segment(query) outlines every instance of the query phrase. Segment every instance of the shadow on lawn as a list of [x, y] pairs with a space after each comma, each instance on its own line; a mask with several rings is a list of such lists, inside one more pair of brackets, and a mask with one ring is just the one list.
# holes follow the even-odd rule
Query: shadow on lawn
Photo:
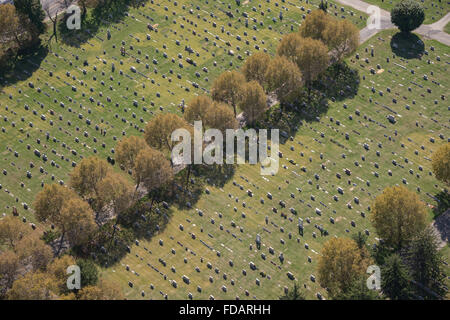
[[20, 81], [24, 81], [28, 79], [34, 72], [38, 70], [42, 62], [48, 54], [48, 48], [40, 43], [37, 46], [31, 47], [29, 49], [19, 53], [18, 58], [11, 63], [11, 68], [0, 68], [0, 90], [5, 86], [10, 86], [15, 84]]
[[101, 36], [97, 34], [100, 27], [107, 27], [118, 23], [123, 20], [130, 6], [138, 6], [139, 4], [137, 0], [118, 1], [116, 0], [106, 0], [104, 5], [100, 5], [90, 11], [83, 20], [81, 24], [81, 28], [78, 30], [69, 30], [67, 27], [67, 20], [69, 16], [65, 15], [58, 23], [58, 29], [62, 43], [71, 46], [79, 48], [82, 44], [89, 43], [89, 40], [95, 37], [102, 41], [105, 40], [101, 37], [107, 38], [106, 34]]
[[398, 56], [407, 59], [419, 59], [424, 53], [425, 48], [423, 42], [416, 34], [410, 33], [405, 33], [399, 32], [391, 38], [390, 44], [392, 51]]
[[258, 122], [256, 128], [276, 128], [280, 130], [280, 143], [284, 144], [288, 140], [290, 136], [294, 136], [303, 122], [312, 122], [319, 121], [321, 115], [325, 114], [328, 110], [329, 106], [329, 99], [333, 102], [354, 98], [358, 93], [360, 82], [360, 78], [358, 70], [350, 68], [345, 62], [342, 62], [331, 65], [320, 78], [313, 83], [310, 92], [305, 88], [297, 102], [289, 106], [276, 105], [267, 111], [264, 119]]

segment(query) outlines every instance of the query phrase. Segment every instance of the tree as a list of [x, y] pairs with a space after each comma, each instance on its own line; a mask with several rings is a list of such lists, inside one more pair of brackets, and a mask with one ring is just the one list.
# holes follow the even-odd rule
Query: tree
[[270, 62], [270, 56], [267, 54], [262, 52], [258, 52], [253, 54], [248, 58], [245, 61], [243, 65], [241, 70], [247, 81], [251, 81], [254, 80], [258, 82], [263, 88], [266, 83], [265, 79], [267, 68]]
[[400, 256], [395, 253], [386, 258], [385, 262], [381, 269], [381, 285], [383, 293], [391, 299], [394, 300], [407, 300], [411, 298], [411, 285], [410, 283], [412, 279], [407, 266], [403, 262]]
[[53, 16], [51, 10], [54, 3], [48, 2], [44, 2], [43, 9], [51, 21], [53, 26], [53, 30], [52, 35], [49, 40], [49, 43], [54, 36], [57, 43], [58, 42], [57, 31], [58, 16], [59, 10], [59, 3], [56, 4], [56, 11]]
[[391, 22], [399, 28], [401, 32], [408, 33], [418, 28], [423, 22], [425, 18], [424, 8], [418, 2], [411, 0], [402, 0], [401, 2], [397, 3], [391, 11]]
[[16, 253], [11, 250], [6, 250], [0, 253], [0, 297], [4, 294], [7, 288], [10, 288], [14, 281], [18, 273], [19, 265], [19, 258]]
[[205, 95], [201, 95], [193, 98], [188, 105], [184, 114], [184, 118], [187, 122], [192, 123], [195, 121], [202, 121], [203, 125], [205, 125], [207, 116], [209, 112], [213, 112], [212, 106], [214, 102], [213, 103], [212, 99]]
[[138, 153], [143, 149], [147, 148], [148, 146], [143, 138], [135, 136], [130, 136], [123, 139], [117, 143], [115, 150], [116, 157], [116, 161], [123, 167], [131, 170], [134, 166], [135, 159]]
[[24, 265], [31, 266], [33, 271], [44, 270], [53, 258], [53, 252], [50, 246], [40, 239], [38, 234], [34, 233], [27, 236], [20, 240], [17, 245], [17, 253], [21, 261], [21, 264]]
[[124, 298], [120, 288], [117, 284], [103, 279], [102, 278], [97, 286], [88, 286], [79, 291], [78, 300], [123, 300]]
[[321, 41], [310, 38], [304, 38], [301, 46], [297, 49], [296, 54], [295, 61], [302, 72], [303, 78], [307, 84], [311, 84], [318, 76], [328, 68], [329, 59], [327, 46]]
[[98, 198], [98, 191], [97, 187], [99, 182], [110, 172], [111, 168], [107, 161], [93, 156], [94, 157], [85, 158], [69, 173], [70, 179], [69, 184], [82, 198], [87, 200], [94, 199], [94, 200]]
[[60, 213], [61, 218], [59, 222], [54, 224], [60, 229], [62, 234], [59, 248], [57, 254], [58, 255], [61, 249], [64, 237], [66, 234], [70, 245], [80, 245], [85, 244], [92, 234], [96, 227], [94, 219], [94, 213], [88, 203], [79, 198], [72, 198], [65, 202]]
[[5, 47], [14, 40], [20, 48], [22, 42], [21, 40], [21, 34], [23, 31], [20, 24], [20, 20], [15, 8], [13, 4], [4, 4], [0, 6], [0, 43], [6, 44]]
[[214, 80], [211, 91], [212, 97], [215, 101], [219, 101], [227, 103], [233, 107], [235, 118], [237, 114], [236, 107], [238, 102], [240, 98], [241, 88], [245, 81], [244, 76], [240, 72], [232, 70], [234, 71], [225, 71]]
[[364, 252], [365, 248], [361, 249], [357, 246], [356, 242], [347, 238], [333, 238], [324, 243], [318, 263], [318, 275], [320, 284], [330, 290], [332, 296], [337, 296], [342, 293], [346, 293], [351, 287], [354, 281], [364, 274], [366, 273], [367, 268], [370, 264], [370, 260], [367, 253]]
[[292, 290], [288, 290], [288, 292], [284, 294], [285, 295], [279, 297], [279, 300], [306, 300], [304, 293], [300, 292], [299, 287], [297, 283], [294, 283]]
[[350, 55], [358, 48], [359, 44], [359, 29], [353, 24], [347, 20], [343, 20], [341, 21], [333, 19], [334, 21], [328, 24], [323, 33], [323, 40], [330, 50], [337, 61], [341, 60], [346, 56]]
[[54, 223], [59, 223], [60, 217], [60, 212], [63, 206], [64, 202], [72, 198], [76, 198], [77, 197], [76, 193], [72, 190], [66, 187], [62, 186], [58, 184], [53, 184], [49, 185], [44, 185], [44, 188], [37, 194], [33, 203], [36, 218], [41, 222], [48, 220]]
[[243, 86], [242, 89], [241, 99], [239, 104], [240, 108], [244, 113], [245, 118], [248, 120], [249, 124], [253, 124], [257, 120], [258, 120], [262, 113], [266, 110], [267, 106], [267, 99], [263, 89], [260, 84], [256, 81], [250, 81]]
[[183, 119], [176, 115], [172, 113], [167, 113], [163, 114], [161, 113], [155, 117], [146, 125], [144, 137], [148, 145], [159, 150], [168, 150], [170, 153], [177, 142], [171, 140], [172, 133], [177, 129], [185, 128], [186, 129], [190, 127], [188, 123]]
[[18, 219], [12, 216], [7, 216], [0, 220], [0, 244], [7, 244], [11, 249], [15, 251], [17, 243], [28, 233], [26, 226]]
[[55, 284], [55, 279], [46, 273], [40, 272], [29, 272], [24, 276], [16, 280], [13, 284], [7, 295], [9, 300], [49, 300], [57, 298], [56, 291], [57, 293], [57, 288]]
[[426, 213], [424, 204], [420, 200], [417, 194], [408, 190], [405, 186], [395, 186], [384, 189], [382, 194], [376, 197], [372, 209], [371, 220], [379, 236], [384, 240], [386, 244], [398, 249], [402, 247], [405, 243], [410, 240], [419, 232], [424, 229], [426, 221]]
[[[111, 204], [115, 214], [117, 215], [124, 211], [131, 205], [133, 197], [133, 187], [131, 183], [124, 177], [121, 174], [111, 171], [99, 182], [97, 187], [99, 198], [98, 196], [99, 203], [102, 207], [106, 204]], [[148, 146], [145, 148], [149, 148]]]
[[349, 287], [345, 292], [341, 292], [333, 297], [334, 300], [378, 300], [379, 296], [378, 291], [368, 288], [366, 283], [367, 279], [364, 275], [357, 278], [352, 281]]
[[207, 114], [205, 121], [207, 127], [216, 129], [220, 130], [224, 134], [226, 131], [226, 129], [235, 129], [238, 127], [236, 119], [232, 110], [226, 104], [218, 102], [214, 102], [214, 103], [211, 109]]
[[269, 91], [274, 91], [280, 102], [287, 103], [292, 101], [297, 98], [303, 85], [302, 73], [300, 71], [297, 65], [283, 56], [276, 56], [270, 63], [267, 70], [266, 77]]
[[136, 158], [135, 167], [133, 171], [133, 175], [136, 183], [136, 188], [142, 183], [146, 188], [148, 192], [149, 192], [160, 187], [173, 179], [173, 171], [170, 163], [161, 152], [152, 148], [148, 148], [141, 151]]
[[34, 27], [33, 33], [38, 35], [43, 33], [46, 28], [44, 21], [45, 17], [45, 13], [42, 8], [42, 6], [39, 0], [14, 0], [14, 5], [18, 13], [23, 17], [21, 19], [23, 23], [24, 18], [28, 18], [31, 23]]
[[77, 264], [80, 268], [81, 276], [81, 287], [83, 288], [89, 286], [93, 286], [97, 284], [98, 280], [98, 270], [96, 266], [91, 260], [83, 259], [79, 259], [78, 261], [77, 259]]
[[299, 34], [304, 38], [310, 38], [325, 41], [324, 32], [329, 26], [334, 24], [335, 19], [328, 15], [322, 10], [314, 10], [309, 14], [301, 25], [299, 29]]
[[[277, 55], [279, 56], [283, 56], [296, 63], [297, 57], [297, 53], [298, 49], [302, 46], [304, 39], [299, 33], [290, 33], [283, 36], [277, 48]], [[299, 69], [302, 71], [304, 70]]]
[[437, 151], [433, 153], [432, 158], [432, 168], [435, 175], [437, 179], [449, 185], [450, 185], [450, 143], [446, 143], [440, 147]]
[[55, 281], [55, 285], [59, 293], [68, 293], [69, 291], [67, 284], [67, 280], [69, 276], [67, 272], [68, 267], [77, 264], [72, 256], [66, 254], [55, 259], [49, 264], [47, 268], [47, 272]]
[[418, 283], [417, 287], [419, 294], [428, 298], [435, 299], [446, 294], [445, 285], [446, 274], [445, 276], [444, 265], [442, 255], [439, 249], [439, 244], [435, 233], [432, 227], [428, 227], [423, 230], [412, 240], [407, 252], [407, 260], [413, 279]]

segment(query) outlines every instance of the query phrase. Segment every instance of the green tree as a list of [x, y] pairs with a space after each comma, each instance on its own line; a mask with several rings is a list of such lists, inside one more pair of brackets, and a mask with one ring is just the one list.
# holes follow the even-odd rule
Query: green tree
[[435, 233], [432, 227], [427, 227], [412, 240], [407, 252], [407, 260], [413, 278], [417, 283], [417, 290], [421, 296], [430, 299], [435, 299], [439, 297], [445, 295], [445, 278], [444, 265], [442, 255], [439, 249], [439, 244]]
[[354, 279], [351, 283], [348, 289], [344, 292], [342, 292], [332, 297], [335, 300], [378, 300], [380, 299], [378, 290], [368, 289], [366, 281], [367, 281], [366, 276], [361, 276], [361, 277]]
[[391, 11], [391, 22], [399, 28], [401, 32], [408, 33], [418, 28], [423, 22], [425, 18], [425, 13], [423, 8], [418, 2], [411, 0], [402, 0], [401, 2], [397, 3]]
[[81, 276], [81, 287], [83, 288], [87, 286], [92, 286], [97, 284], [98, 280], [98, 270], [96, 266], [91, 260], [85, 259], [80, 259], [76, 261], [77, 264], [80, 268]]
[[25, 18], [28, 18], [31, 23], [34, 27], [37, 34], [41, 34], [45, 31], [46, 27], [44, 21], [45, 17], [45, 13], [42, 8], [41, 2], [38, 0], [14, 0], [14, 5], [17, 11], [21, 17], [23, 23]]
[[407, 267], [403, 262], [401, 258], [398, 254], [393, 254], [385, 259], [385, 263], [381, 269], [381, 285], [383, 293], [388, 297], [393, 300], [406, 300], [411, 298], [411, 282], [412, 278]]

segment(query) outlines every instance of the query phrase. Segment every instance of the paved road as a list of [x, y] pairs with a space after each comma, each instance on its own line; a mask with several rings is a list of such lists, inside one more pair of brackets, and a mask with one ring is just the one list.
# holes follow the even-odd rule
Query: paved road
[[[432, 24], [428, 25], [424, 25], [413, 31], [428, 38], [433, 39], [450, 46], [450, 35], [443, 31], [444, 27], [450, 20], [450, 11], [443, 18], [436, 22]], [[368, 27], [364, 28], [360, 31], [360, 43], [364, 42], [371, 37], [377, 33], [382, 30], [396, 28], [391, 22], [390, 12], [380, 8], [381, 21], [381, 25], [380, 29], [369, 29]], [[353, 8], [360, 11], [368, 13], [367, 10], [369, 7], [374, 5], [358, 0], [335, 0], [342, 4]]]
[[42, 7], [47, 16], [46, 20], [48, 20], [49, 19], [47, 13], [45, 9], [47, 5], [48, 7], [49, 5], [49, 12], [51, 17], [55, 16], [56, 13], [61, 14], [65, 9], [64, 2], [60, 0], [40, 0]]

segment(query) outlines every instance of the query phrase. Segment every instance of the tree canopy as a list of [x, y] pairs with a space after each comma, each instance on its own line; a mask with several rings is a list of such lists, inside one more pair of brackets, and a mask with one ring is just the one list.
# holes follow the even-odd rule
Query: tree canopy
[[391, 22], [399, 28], [403, 32], [408, 33], [418, 28], [423, 22], [425, 18], [425, 13], [423, 8], [417, 1], [411, 0], [402, 0], [394, 6], [394, 7], [391, 11]]
[[450, 183], [450, 143], [445, 143], [447, 144], [442, 145], [438, 150], [433, 153], [432, 158], [432, 168], [435, 175], [437, 179], [449, 185]]
[[384, 240], [386, 244], [395, 248], [401, 248], [406, 242], [410, 240], [425, 227], [426, 221], [426, 213], [424, 204], [420, 200], [417, 194], [408, 190], [405, 186], [392, 186], [384, 189], [382, 194], [376, 197], [372, 207], [371, 220], [379, 236]]

